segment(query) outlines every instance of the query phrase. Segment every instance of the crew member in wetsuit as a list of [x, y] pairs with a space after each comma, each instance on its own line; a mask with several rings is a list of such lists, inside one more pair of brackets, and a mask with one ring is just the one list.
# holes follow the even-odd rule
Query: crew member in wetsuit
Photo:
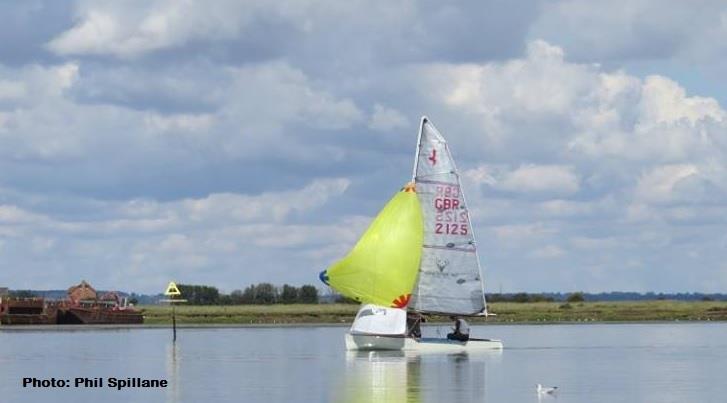
[[455, 321], [454, 326], [453, 332], [447, 335], [447, 339], [452, 340], [461, 341], [465, 342], [469, 340], [469, 326], [464, 319], [455, 317], [450, 317]]

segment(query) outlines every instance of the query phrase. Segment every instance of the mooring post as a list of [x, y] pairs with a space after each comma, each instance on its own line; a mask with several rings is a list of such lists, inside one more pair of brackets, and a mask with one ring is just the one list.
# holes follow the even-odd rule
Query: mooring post
[[172, 304], [172, 312], [173, 332], [173, 342], [176, 342], [176, 321], [175, 306], [176, 305]]
[[181, 298], [181, 293], [178, 288], [175, 282], [170, 282], [164, 294], [166, 296], [170, 298], [162, 300], [160, 301], [168, 303], [172, 306], [172, 319], [173, 339], [173, 343], [177, 342], [176, 341], [176, 303], [180, 303], [187, 302], [187, 300]]

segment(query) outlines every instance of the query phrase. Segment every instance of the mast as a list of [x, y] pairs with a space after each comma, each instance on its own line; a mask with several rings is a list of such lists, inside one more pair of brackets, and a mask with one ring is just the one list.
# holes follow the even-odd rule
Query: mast
[[427, 116], [422, 116], [420, 123], [420, 127], [419, 129], [417, 143], [415, 157], [411, 181], [414, 182], [415, 180], [418, 167], [421, 144], [422, 132], [425, 124], [428, 120]]

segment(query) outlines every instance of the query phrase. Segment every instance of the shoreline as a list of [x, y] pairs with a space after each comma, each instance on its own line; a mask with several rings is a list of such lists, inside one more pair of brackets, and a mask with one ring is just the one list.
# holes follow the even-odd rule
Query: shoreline
[[[101, 331], [134, 330], [153, 330], [157, 329], [172, 330], [171, 322], [167, 324], [160, 323], [148, 324], [112, 324], [108, 325], [98, 324], [84, 325], [80, 324], [70, 325], [0, 325], [0, 333], [7, 332], [31, 332], [35, 331], [68, 332]], [[474, 327], [499, 326], [553, 326], [576, 325], [580, 326], [597, 325], [657, 325], [672, 324], [685, 325], [708, 324], [725, 324], [727, 321], [697, 320], [686, 321], [682, 320], [664, 320], [652, 321], [645, 320], [641, 321], [597, 321], [565, 322], [476, 322], [470, 325]], [[340, 323], [310, 322], [308, 323], [269, 323], [247, 324], [224, 324], [202, 323], [196, 324], [190, 323], [177, 325], [177, 329], [200, 329], [205, 330], [220, 329], [293, 328], [349, 328], [351, 323]], [[421, 326], [425, 327], [451, 326], [451, 322], [432, 322]]]
[[[621, 301], [617, 302], [588, 302], [570, 303], [550, 302], [524, 303], [498, 302], [489, 304], [490, 311], [498, 316], [467, 318], [471, 325], [537, 325], [560, 324], [693, 323], [727, 322], [727, 301], [696, 301], [692, 302], [678, 301]], [[183, 306], [176, 306], [176, 320], [178, 328], [202, 329], [217, 328], [300, 327], [349, 327], [359, 308], [356, 304], [296, 304], [290, 305]], [[145, 324], [75, 325], [0, 325], [0, 330], [51, 330], [76, 331], [106, 329], [167, 328], [171, 326], [171, 307], [162, 305], [139, 306], [143, 311]], [[426, 315], [428, 325], [447, 325], [452, 322], [447, 316]]]
[[[489, 311], [497, 315], [486, 318], [480, 317], [472, 317], [468, 319], [472, 324], [485, 323], [561, 323], [607, 322], [700, 321], [727, 321], [727, 301], [697, 301], [691, 302], [662, 300], [657, 301], [581, 302], [576, 303], [544, 302], [529, 303], [497, 302], [488, 304]], [[178, 306], [176, 308], [177, 324], [296, 324], [305, 323], [350, 324], [359, 309], [359, 305], [351, 304], [301, 304], [297, 305]], [[168, 323], [171, 319], [171, 307], [154, 305], [139, 307], [144, 309], [145, 324]], [[451, 322], [447, 316], [425, 315], [430, 323], [446, 323]]]

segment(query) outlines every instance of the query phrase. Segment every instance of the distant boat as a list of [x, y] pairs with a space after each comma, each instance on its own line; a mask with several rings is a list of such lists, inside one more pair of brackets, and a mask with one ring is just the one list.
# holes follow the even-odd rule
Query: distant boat
[[0, 296], [0, 325], [18, 325], [55, 324], [57, 319], [57, 310], [48, 308], [47, 304], [43, 298], [38, 298], [34, 297], [28, 298], [24, 298], [5, 296]]
[[143, 313], [128, 304], [128, 300], [113, 292], [106, 293], [99, 298], [95, 289], [84, 280], [79, 284], [68, 288], [68, 299], [58, 306], [58, 324], [142, 324], [144, 320]]
[[69, 288], [67, 299], [60, 301], [47, 301], [43, 298], [16, 298], [5, 296], [0, 296], [0, 325], [37, 324], [142, 324], [144, 320], [143, 312], [128, 304], [128, 300], [113, 292], [107, 293], [98, 298], [96, 290], [87, 282], [83, 281], [78, 285]]
[[320, 274], [321, 280], [345, 296], [363, 303], [345, 340], [347, 349], [356, 350], [471, 351], [481, 349], [501, 349], [503, 345], [499, 340], [469, 338], [467, 342], [436, 338], [411, 337], [411, 329], [407, 329], [407, 309], [414, 312], [456, 316], [487, 316], [487, 310], [483, 283], [472, 225], [456, 167], [445, 139], [427, 118], [423, 117], [420, 125], [412, 181], [406, 185], [386, 204], [348, 255]]

